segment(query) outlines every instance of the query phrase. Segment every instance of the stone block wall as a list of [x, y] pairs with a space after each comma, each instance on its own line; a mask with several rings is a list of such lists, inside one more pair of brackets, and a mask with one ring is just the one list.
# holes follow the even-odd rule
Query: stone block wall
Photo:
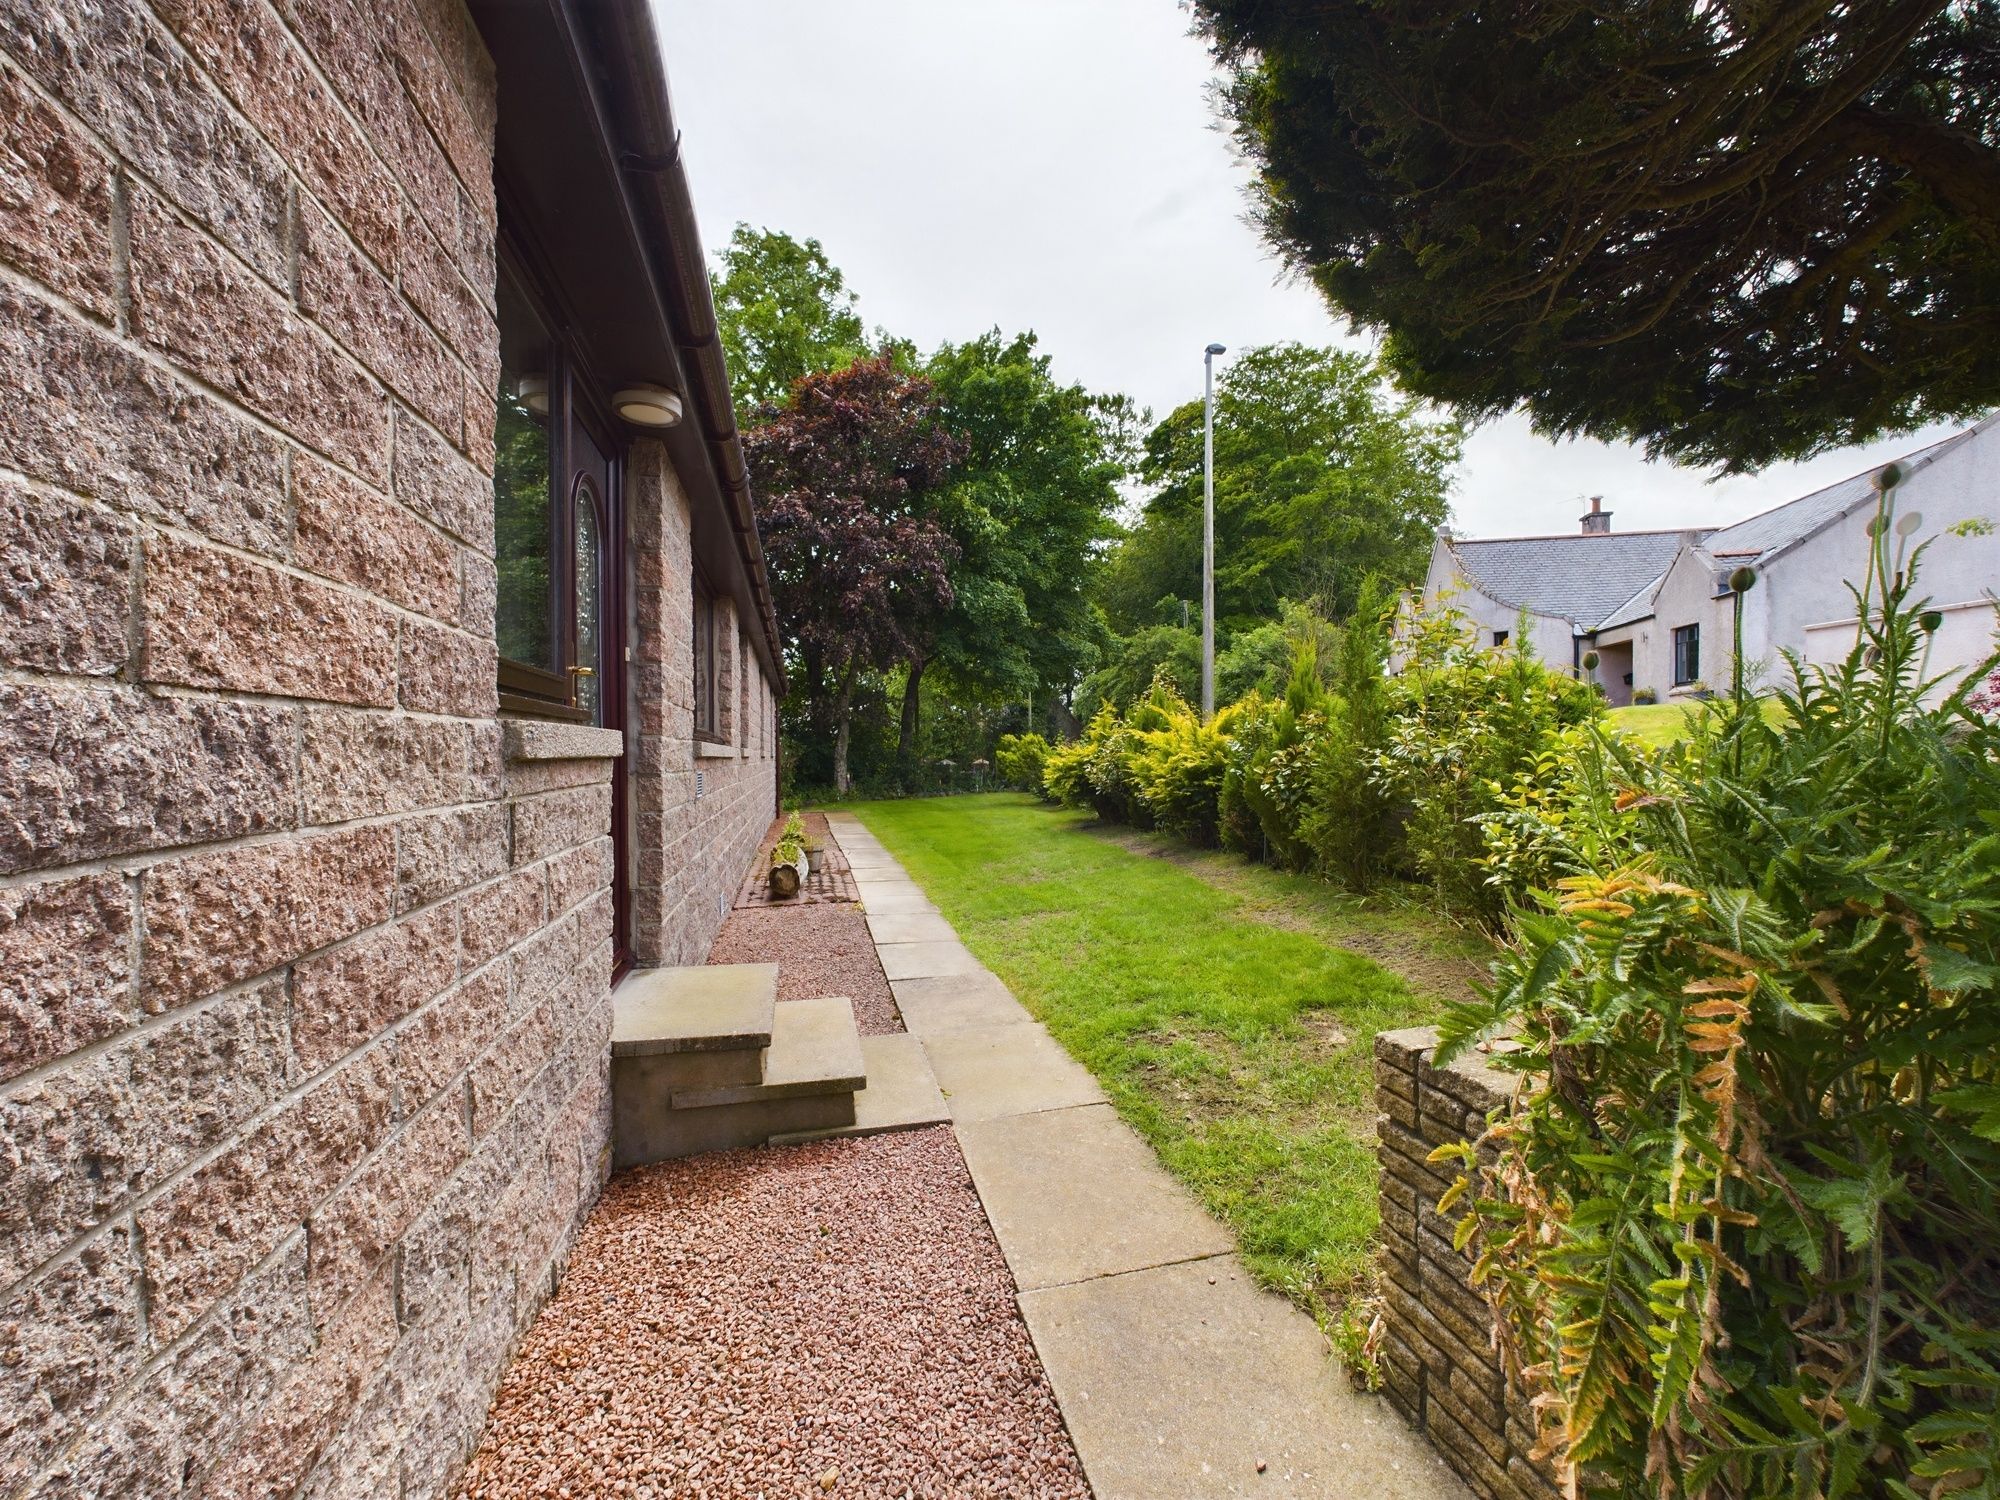
[[1424, 1028], [1380, 1033], [1375, 1042], [1385, 1313], [1385, 1389], [1391, 1404], [1431, 1439], [1447, 1462], [1482, 1500], [1554, 1500], [1559, 1493], [1548, 1470], [1530, 1459], [1534, 1428], [1525, 1400], [1507, 1382], [1492, 1336], [1493, 1315], [1483, 1296], [1468, 1281], [1470, 1258], [1452, 1248], [1453, 1223], [1435, 1213], [1435, 1204], [1459, 1174], [1451, 1163], [1433, 1167], [1426, 1160], [1433, 1148], [1481, 1136], [1490, 1112], [1506, 1100], [1513, 1079], [1468, 1058], [1434, 1068], [1435, 1033]]
[[611, 773], [619, 737], [507, 727], [496, 717], [492, 493], [495, 209], [490, 155], [497, 101], [482, 44], [456, 0], [0, 0], [0, 753], [0, 1496], [434, 1496], [446, 1487], [606, 1168]]
[[634, 443], [627, 464], [625, 489], [634, 584], [634, 658], [630, 674], [635, 732], [633, 930], [635, 958], [640, 965], [690, 965], [703, 960], [776, 810], [777, 703], [726, 597], [720, 603], [717, 661], [724, 744], [697, 743], [693, 730], [693, 568], [691, 515], [687, 497], [659, 442]]

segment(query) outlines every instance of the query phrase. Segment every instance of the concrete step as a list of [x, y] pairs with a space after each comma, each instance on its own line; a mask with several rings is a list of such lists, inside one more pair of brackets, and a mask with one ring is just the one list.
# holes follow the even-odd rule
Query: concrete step
[[949, 1110], [924, 1053], [921, 1038], [905, 1033], [864, 1036], [859, 1041], [868, 1077], [868, 1088], [856, 1097], [853, 1123], [837, 1127], [772, 1136], [770, 1144], [781, 1145], [832, 1137], [857, 1136], [924, 1127], [949, 1122]]
[[775, 963], [634, 970], [613, 991], [614, 1021], [611, 1043], [614, 1075], [622, 1064], [637, 1086], [671, 1090], [758, 1082], [763, 1077], [763, 1052], [772, 1042], [778, 975]]
[[856, 1093], [866, 1088], [867, 1080], [851, 1004], [844, 996], [775, 1004], [761, 1075], [756, 1079], [619, 1094], [618, 1062], [614, 1059], [614, 1167], [766, 1143], [775, 1136], [832, 1130], [854, 1122]]
[[778, 1003], [761, 1079], [752, 1084], [675, 1090], [670, 1104], [677, 1110], [711, 1108], [778, 1098], [846, 1092], [850, 1094], [868, 1086], [862, 1050], [850, 1000], [844, 995]]

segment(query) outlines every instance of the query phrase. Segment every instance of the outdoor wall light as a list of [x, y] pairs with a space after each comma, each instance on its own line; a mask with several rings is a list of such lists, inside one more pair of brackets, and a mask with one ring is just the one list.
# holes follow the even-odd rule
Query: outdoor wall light
[[681, 398], [674, 392], [661, 386], [639, 385], [618, 390], [613, 399], [614, 407], [621, 418], [635, 425], [658, 428], [671, 427], [679, 422], [683, 408]]
[[536, 374], [527, 374], [519, 377], [516, 383], [515, 394], [520, 403], [532, 414], [538, 417], [546, 417], [550, 410], [549, 383], [546, 375]]

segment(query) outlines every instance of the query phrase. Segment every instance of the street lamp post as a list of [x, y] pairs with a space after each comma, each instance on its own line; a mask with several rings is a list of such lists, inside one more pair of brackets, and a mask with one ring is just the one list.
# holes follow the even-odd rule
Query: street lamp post
[[1214, 566], [1213, 401], [1213, 359], [1227, 351], [1218, 343], [1210, 343], [1204, 352], [1204, 480], [1202, 618], [1201, 641], [1201, 709], [1204, 722], [1212, 718], [1215, 710], [1214, 659]]

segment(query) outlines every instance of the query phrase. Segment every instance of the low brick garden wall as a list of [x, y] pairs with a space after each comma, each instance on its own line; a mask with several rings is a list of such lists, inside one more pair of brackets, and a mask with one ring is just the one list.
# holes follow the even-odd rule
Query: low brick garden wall
[[1509, 1389], [1492, 1337], [1492, 1313], [1482, 1295], [1468, 1284], [1470, 1257], [1452, 1249], [1452, 1222], [1437, 1215], [1434, 1206], [1458, 1174], [1451, 1164], [1432, 1166], [1425, 1159], [1436, 1146], [1479, 1137], [1490, 1111], [1506, 1100], [1512, 1079], [1470, 1058], [1440, 1069], [1431, 1065], [1437, 1038], [1428, 1027], [1380, 1033], [1375, 1043], [1385, 1308], [1384, 1370], [1388, 1399], [1431, 1440], [1450, 1465], [1483, 1500], [1552, 1500], [1560, 1493], [1547, 1468], [1529, 1459], [1534, 1427], [1524, 1398]]

